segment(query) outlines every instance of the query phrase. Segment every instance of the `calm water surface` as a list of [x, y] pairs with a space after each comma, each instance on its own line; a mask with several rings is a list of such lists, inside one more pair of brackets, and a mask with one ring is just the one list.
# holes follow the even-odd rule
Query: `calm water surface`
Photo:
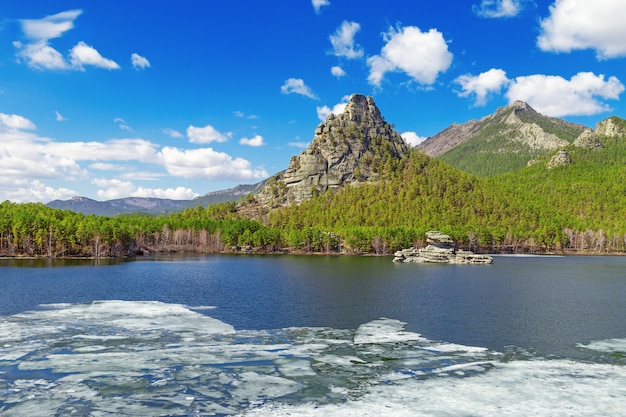
[[[563, 395], [563, 403], [541, 398], [555, 379], [579, 378], [589, 372], [593, 380], [572, 379], [571, 396], [579, 389], [596, 396], [586, 383], [602, 383], [608, 399], [602, 403], [609, 415], [626, 404], [624, 357], [626, 350], [626, 257], [496, 257], [493, 265], [396, 265], [387, 257], [227, 256], [193, 256], [122, 261], [94, 261], [0, 260], [0, 415], [44, 415], [52, 398], [58, 412], [86, 415], [225, 415], [240, 413], [282, 415], [344, 415], [363, 407], [375, 416], [377, 407], [392, 407], [396, 415], [417, 415], [409, 405], [417, 401], [412, 384], [418, 384], [428, 404], [453, 386], [440, 381], [443, 374], [458, 387], [462, 402], [424, 411], [424, 415], [463, 415], [469, 408], [482, 410], [475, 415], [497, 415], [504, 405], [497, 396], [515, 394], [508, 392], [472, 405], [495, 384], [512, 378], [534, 398], [536, 415], [553, 415], [574, 400]], [[140, 367], [130, 374], [120, 371], [129, 366], [125, 361], [141, 350]], [[527, 415], [532, 409], [510, 404], [511, 415]], [[388, 387], [407, 394], [390, 405]], [[601, 411], [570, 406], [570, 416]], [[128, 387], [108, 394], [101, 386], [120, 386], [120, 377]], [[195, 352], [197, 359], [191, 361], [189, 352]]]

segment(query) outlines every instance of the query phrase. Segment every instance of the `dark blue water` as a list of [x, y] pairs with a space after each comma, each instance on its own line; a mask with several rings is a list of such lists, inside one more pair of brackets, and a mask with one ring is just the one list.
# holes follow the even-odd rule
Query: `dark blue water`
[[357, 415], [366, 417], [395, 416], [557, 416], [625, 415], [626, 403], [626, 310], [626, 257], [496, 257], [494, 265], [448, 265], [394, 264], [389, 257], [195, 256], [121, 261], [0, 260], [0, 417], [67, 415], [94, 416], [331, 416]]
[[194, 306], [214, 306], [209, 315], [240, 329], [271, 329], [319, 326], [346, 329], [383, 317], [405, 321], [407, 329], [433, 339], [499, 350], [511, 345], [547, 354], [571, 357], [581, 354], [574, 345], [594, 340], [626, 337], [626, 306], [626, 257], [497, 257], [493, 265], [419, 265], [395, 264], [387, 257], [227, 256], [195, 256], [123, 261], [102, 261], [96, 266], [93, 261], [28, 261], [0, 260], [0, 317], [38, 308], [39, 304], [88, 302], [99, 300], [157, 301]]

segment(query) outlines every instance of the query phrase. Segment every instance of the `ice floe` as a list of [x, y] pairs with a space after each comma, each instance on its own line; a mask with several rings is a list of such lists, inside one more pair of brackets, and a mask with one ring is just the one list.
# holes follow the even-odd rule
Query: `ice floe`
[[[404, 329], [405, 323], [392, 319], [375, 320], [353, 329], [314, 328], [291, 328], [267, 330], [236, 330], [231, 326], [199, 312], [210, 313], [211, 309], [156, 302], [99, 301], [95, 303], [46, 305], [37, 310], [0, 318], [0, 413], [3, 417], [64, 415], [107, 416], [202, 416], [206, 415], [295, 416], [417, 416], [492, 415], [537, 416], [619, 415], [626, 405], [626, 374], [623, 361], [614, 363], [595, 363], [492, 352], [484, 348], [432, 341]], [[623, 338], [578, 345], [584, 349], [612, 354], [626, 351]]]

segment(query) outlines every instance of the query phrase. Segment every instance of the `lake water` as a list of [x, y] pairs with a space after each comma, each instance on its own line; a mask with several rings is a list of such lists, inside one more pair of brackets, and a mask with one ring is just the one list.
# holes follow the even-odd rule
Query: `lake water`
[[247, 256], [192, 256], [122, 261], [0, 260], [0, 416], [206, 416], [210, 415], [283, 416], [559, 416], [626, 415], [626, 257], [496, 257], [493, 265], [441, 265], [395, 264], [387, 257]]

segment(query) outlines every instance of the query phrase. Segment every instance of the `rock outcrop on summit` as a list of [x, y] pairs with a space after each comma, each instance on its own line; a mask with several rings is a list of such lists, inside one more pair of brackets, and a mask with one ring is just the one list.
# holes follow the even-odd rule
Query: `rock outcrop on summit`
[[262, 205], [269, 208], [301, 203], [317, 194], [321, 194], [330, 189], [349, 184], [354, 184], [365, 181], [377, 180], [386, 163], [400, 159], [409, 153], [409, 148], [404, 140], [382, 116], [373, 99], [359, 94], [353, 94], [341, 115], [330, 114], [327, 119], [316, 128], [312, 142], [307, 149], [291, 159], [289, 166], [286, 170], [269, 179], [264, 188], [255, 196], [255, 200]]

